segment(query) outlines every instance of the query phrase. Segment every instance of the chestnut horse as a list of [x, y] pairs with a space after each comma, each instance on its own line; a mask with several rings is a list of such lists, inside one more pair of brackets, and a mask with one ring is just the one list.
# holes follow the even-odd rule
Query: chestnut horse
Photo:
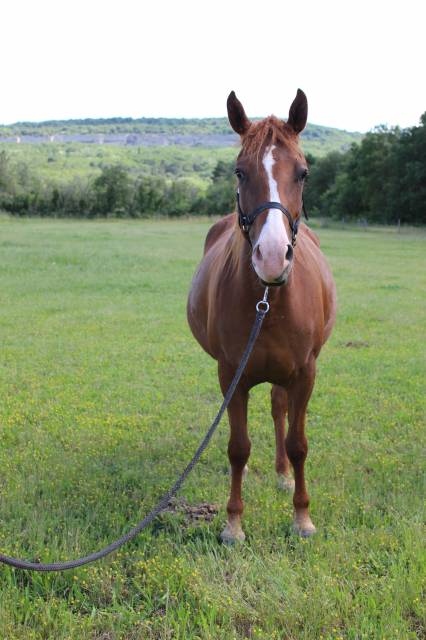
[[[336, 312], [335, 287], [330, 270], [320, 250], [318, 238], [305, 224], [299, 224], [303, 205], [303, 184], [309, 171], [297, 138], [307, 122], [307, 98], [299, 89], [290, 109], [287, 123], [271, 115], [260, 122], [251, 123], [234, 92], [228, 96], [227, 106], [230, 125], [241, 136], [241, 149], [237, 159], [235, 172], [238, 179], [237, 211], [219, 220], [208, 232], [202, 261], [194, 277], [188, 300], [188, 320], [193, 334], [205, 351], [218, 361], [218, 372], [222, 393], [226, 392], [243, 353], [254, 317], [256, 302], [263, 297], [265, 285], [270, 286], [270, 309], [244, 373], [228, 408], [230, 435], [228, 451], [232, 475], [230, 497], [227, 507], [228, 522], [221, 536], [224, 543], [245, 539], [241, 524], [243, 505], [241, 494], [242, 481], [250, 451], [247, 421], [248, 390], [262, 382], [272, 383], [271, 400], [276, 442], [276, 470], [280, 487], [294, 492], [294, 529], [299, 535], [308, 536], [316, 532], [308, 511], [309, 499], [304, 480], [304, 465], [308, 450], [305, 432], [306, 409], [314, 386], [317, 358], [333, 327]], [[288, 434], [285, 438], [285, 417], [288, 412]], [[290, 474], [289, 459], [294, 470], [294, 481]]]

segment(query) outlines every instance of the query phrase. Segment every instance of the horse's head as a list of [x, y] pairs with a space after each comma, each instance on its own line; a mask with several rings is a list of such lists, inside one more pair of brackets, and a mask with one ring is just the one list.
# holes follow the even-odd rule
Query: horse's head
[[294, 243], [303, 205], [303, 184], [308, 172], [305, 158], [298, 144], [298, 135], [304, 129], [307, 119], [307, 100], [305, 94], [299, 89], [290, 109], [287, 122], [282, 121], [272, 115], [262, 121], [253, 123], [248, 119], [242, 105], [233, 91], [229, 96], [227, 103], [229, 121], [232, 127], [241, 137], [242, 147], [237, 160], [235, 172], [238, 179], [238, 204], [240, 225], [252, 247], [252, 263], [257, 274], [264, 283], [278, 285], [286, 282], [292, 267]]

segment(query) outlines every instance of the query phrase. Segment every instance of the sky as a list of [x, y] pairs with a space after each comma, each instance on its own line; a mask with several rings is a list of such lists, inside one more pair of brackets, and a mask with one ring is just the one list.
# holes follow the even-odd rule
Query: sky
[[425, 59], [426, 51], [424, 30], [426, 5], [418, 0], [391, 1], [371, 0], [291, 0], [215, 0], [181, 1], [147, 0], [2, 0], [0, 10], [0, 54], [1, 64], [0, 123], [92, 117], [226, 117], [226, 97], [234, 89], [249, 116], [265, 116], [273, 113], [284, 118], [299, 86], [308, 96], [310, 122], [355, 131], [367, 131], [379, 124], [415, 126], [426, 109]]

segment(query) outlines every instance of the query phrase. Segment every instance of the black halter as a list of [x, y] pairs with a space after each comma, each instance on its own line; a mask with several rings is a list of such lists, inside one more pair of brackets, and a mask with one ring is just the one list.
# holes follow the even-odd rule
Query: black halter
[[[289, 224], [292, 236], [291, 241], [292, 247], [295, 247], [296, 243], [296, 238], [300, 222], [301, 215], [294, 221], [289, 211], [279, 202], [266, 202], [262, 204], [249, 214], [248, 215], [243, 212], [240, 205], [239, 196], [239, 190], [236, 193], [238, 216], [239, 225], [251, 245], [251, 240], [249, 234], [250, 229], [258, 216], [264, 211], [270, 209], [279, 209], [286, 217]], [[303, 212], [307, 220], [308, 218], [304, 203], [302, 200], [303, 208]]]

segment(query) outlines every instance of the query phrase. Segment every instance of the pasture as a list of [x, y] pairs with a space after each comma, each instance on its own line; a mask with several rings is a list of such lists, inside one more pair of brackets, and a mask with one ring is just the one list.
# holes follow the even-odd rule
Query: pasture
[[[306, 475], [317, 536], [305, 541], [291, 533], [291, 497], [275, 489], [274, 436], [267, 385], [256, 388], [251, 395], [249, 421], [252, 450], [245, 489], [245, 544], [229, 548], [218, 543], [228, 497], [227, 420], [223, 421], [211, 444], [181, 492], [177, 504], [121, 552], [88, 568], [62, 574], [26, 574], [0, 566], [0, 639], [141, 639], [388, 640], [425, 638], [424, 454], [425, 450], [425, 231], [321, 228], [317, 231], [336, 278], [339, 302], [336, 330], [320, 356], [316, 387], [309, 407]], [[170, 221], [50, 221], [0, 219], [0, 550], [6, 553], [49, 562], [85, 554], [109, 542], [138, 521], [170, 485], [191, 456], [215, 414], [221, 399], [214, 362], [199, 347], [186, 325], [186, 296], [209, 224], [208, 220]]]

